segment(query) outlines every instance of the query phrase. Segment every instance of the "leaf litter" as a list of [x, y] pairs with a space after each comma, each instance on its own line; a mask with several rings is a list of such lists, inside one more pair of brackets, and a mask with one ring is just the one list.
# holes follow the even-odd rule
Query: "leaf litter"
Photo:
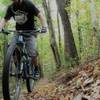
[[80, 67], [79, 68], [75, 68], [68, 73], [63, 72], [63, 74], [54, 78], [53, 81], [46, 81], [45, 79], [41, 79], [38, 83], [36, 87], [33, 92], [29, 94], [27, 93], [22, 93], [20, 97], [20, 100], [100, 100], [100, 59], [93, 61], [83, 65]]

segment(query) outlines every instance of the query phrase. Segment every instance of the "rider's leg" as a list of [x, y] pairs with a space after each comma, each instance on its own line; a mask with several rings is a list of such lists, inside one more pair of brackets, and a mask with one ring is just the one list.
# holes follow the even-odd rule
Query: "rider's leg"
[[38, 74], [35, 76], [39, 76], [39, 72], [38, 67], [39, 66], [38, 62], [37, 58], [38, 60], [37, 56], [38, 58], [38, 54], [36, 49], [36, 45], [35, 41], [36, 41], [34, 36], [30, 36], [32, 37], [26, 38], [26, 48], [29, 54], [32, 58], [32, 64], [34, 65], [36, 74]]
[[32, 64], [36, 66], [38, 66], [37, 56], [32, 56]]
[[16, 51], [15, 45], [16, 46], [17, 39], [17, 35], [14, 35], [9, 46], [8, 45], [8, 49], [15, 48], [13, 55], [13, 57], [15, 65], [17, 65], [17, 63], [19, 59], [17, 59], [16, 54], [15, 50]]
[[19, 48], [15, 48], [13, 56], [15, 65], [18, 66], [20, 63], [20, 59], [21, 59], [19, 50], [17, 49]]
[[37, 56], [33, 56], [32, 59], [32, 65], [34, 65], [36, 74], [39, 74], [39, 64]]

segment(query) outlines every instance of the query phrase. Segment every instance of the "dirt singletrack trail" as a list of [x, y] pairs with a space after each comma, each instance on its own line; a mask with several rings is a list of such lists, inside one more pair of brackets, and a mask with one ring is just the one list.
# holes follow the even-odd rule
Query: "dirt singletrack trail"
[[34, 91], [31, 93], [30, 94], [23, 92], [20, 97], [20, 100], [50, 100], [46, 98], [48, 98], [47, 94], [48, 96], [48, 93], [52, 92], [50, 93], [52, 93], [53, 89], [54, 89], [56, 84], [52, 82], [51, 83], [48, 79], [44, 78], [42, 79], [40, 79], [36, 84], [34, 88]]
[[[20, 98], [19, 100], [100, 100], [100, 58], [95, 60], [94, 60], [84, 64], [78, 67], [74, 68], [67, 73], [66, 71], [65, 71], [56, 72], [61, 74], [54, 76], [54, 79], [50, 80], [49, 80], [45, 78], [42, 79], [37, 82], [33, 92], [29, 94], [27, 91], [21, 93]], [[0, 99], [0, 100], [4, 100], [2, 99]]]
[[60, 76], [55, 78], [54, 80], [50, 81], [47, 79], [41, 79], [37, 84], [33, 92], [29, 94], [25, 93], [22, 93], [20, 97], [20, 100], [100, 100], [100, 59], [99, 59], [86, 63], [79, 68], [74, 69], [68, 74], [67, 74], [63, 72]]

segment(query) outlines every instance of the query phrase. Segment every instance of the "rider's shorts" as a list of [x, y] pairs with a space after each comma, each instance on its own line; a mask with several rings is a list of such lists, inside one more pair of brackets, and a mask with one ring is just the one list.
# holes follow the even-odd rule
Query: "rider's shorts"
[[[26, 47], [27, 53], [28, 51], [29, 56], [37, 56], [36, 43], [36, 38], [33, 36], [29, 36], [31, 37], [24, 37]], [[15, 35], [14, 36], [12, 39], [10, 46], [14, 46], [15, 45], [17, 41], [17, 37], [19, 36]]]

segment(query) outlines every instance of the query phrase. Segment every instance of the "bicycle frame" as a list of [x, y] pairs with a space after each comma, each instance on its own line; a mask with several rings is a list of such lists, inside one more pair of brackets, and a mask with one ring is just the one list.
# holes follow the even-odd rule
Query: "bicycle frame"
[[[20, 32], [14, 31], [4, 31], [1, 33], [10, 34], [10, 32], [16, 33], [16, 32], [18, 33], [17, 42], [15, 48], [13, 45], [12, 48], [8, 48], [7, 51], [4, 63], [3, 72], [3, 76], [2, 74], [3, 78], [2, 82], [3, 84], [2, 83], [3, 90], [3, 94], [4, 100], [14, 100], [16, 99], [14, 98], [18, 98], [15, 100], [19, 100], [18, 99], [20, 94], [20, 89], [22, 81], [21, 79], [26, 80], [26, 84], [27, 90], [28, 92], [32, 92], [34, 85], [35, 81], [34, 76], [34, 68], [31, 64], [31, 58], [28, 54], [28, 51], [26, 50], [26, 46], [25, 44], [23, 31], [18, 31]], [[14, 87], [12, 87], [12, 82], [13, 80], [16, 81], [14, 84]], [[16, 47], [18, 49], [19, 55], [18, 54], [16, 51]], [[15, 54], [16, 59], [14, 61], [14, 52]], [[30, 34], [27, 36], [33, 35], [35, 34]], [[12, 79], [12, 80], [9, 80], [9, 78]], [[37, 30], [36, 34], [38, 32]], [[11, 99], [13, 97], [14, 99]], [[18, 67], [15, 66], [17, 65]], [[14, 71], [13, 69], [14, 67]], [[19, 57], [21, 58], [18, 58]], [[18, 64], [15, 64], [16, 63]]]
[[21, 59], [23, 64], [23, 66], [19, 66], [23, 68], [21, 68], [22, 70], [23, 75], [22, 78], [25, 79], [29, 78], [29, 76], [27, 72], [27, 70], [30, 68], [27, 68], [31, 66], [29, 66], [31, 63], [31, 56], [30, 58], [27, 52], [25, 44], [24, 37], [23, 35], [18, 35], [17, 44], [16, 42], [17, 47], [20, 51], [21, 55]]

